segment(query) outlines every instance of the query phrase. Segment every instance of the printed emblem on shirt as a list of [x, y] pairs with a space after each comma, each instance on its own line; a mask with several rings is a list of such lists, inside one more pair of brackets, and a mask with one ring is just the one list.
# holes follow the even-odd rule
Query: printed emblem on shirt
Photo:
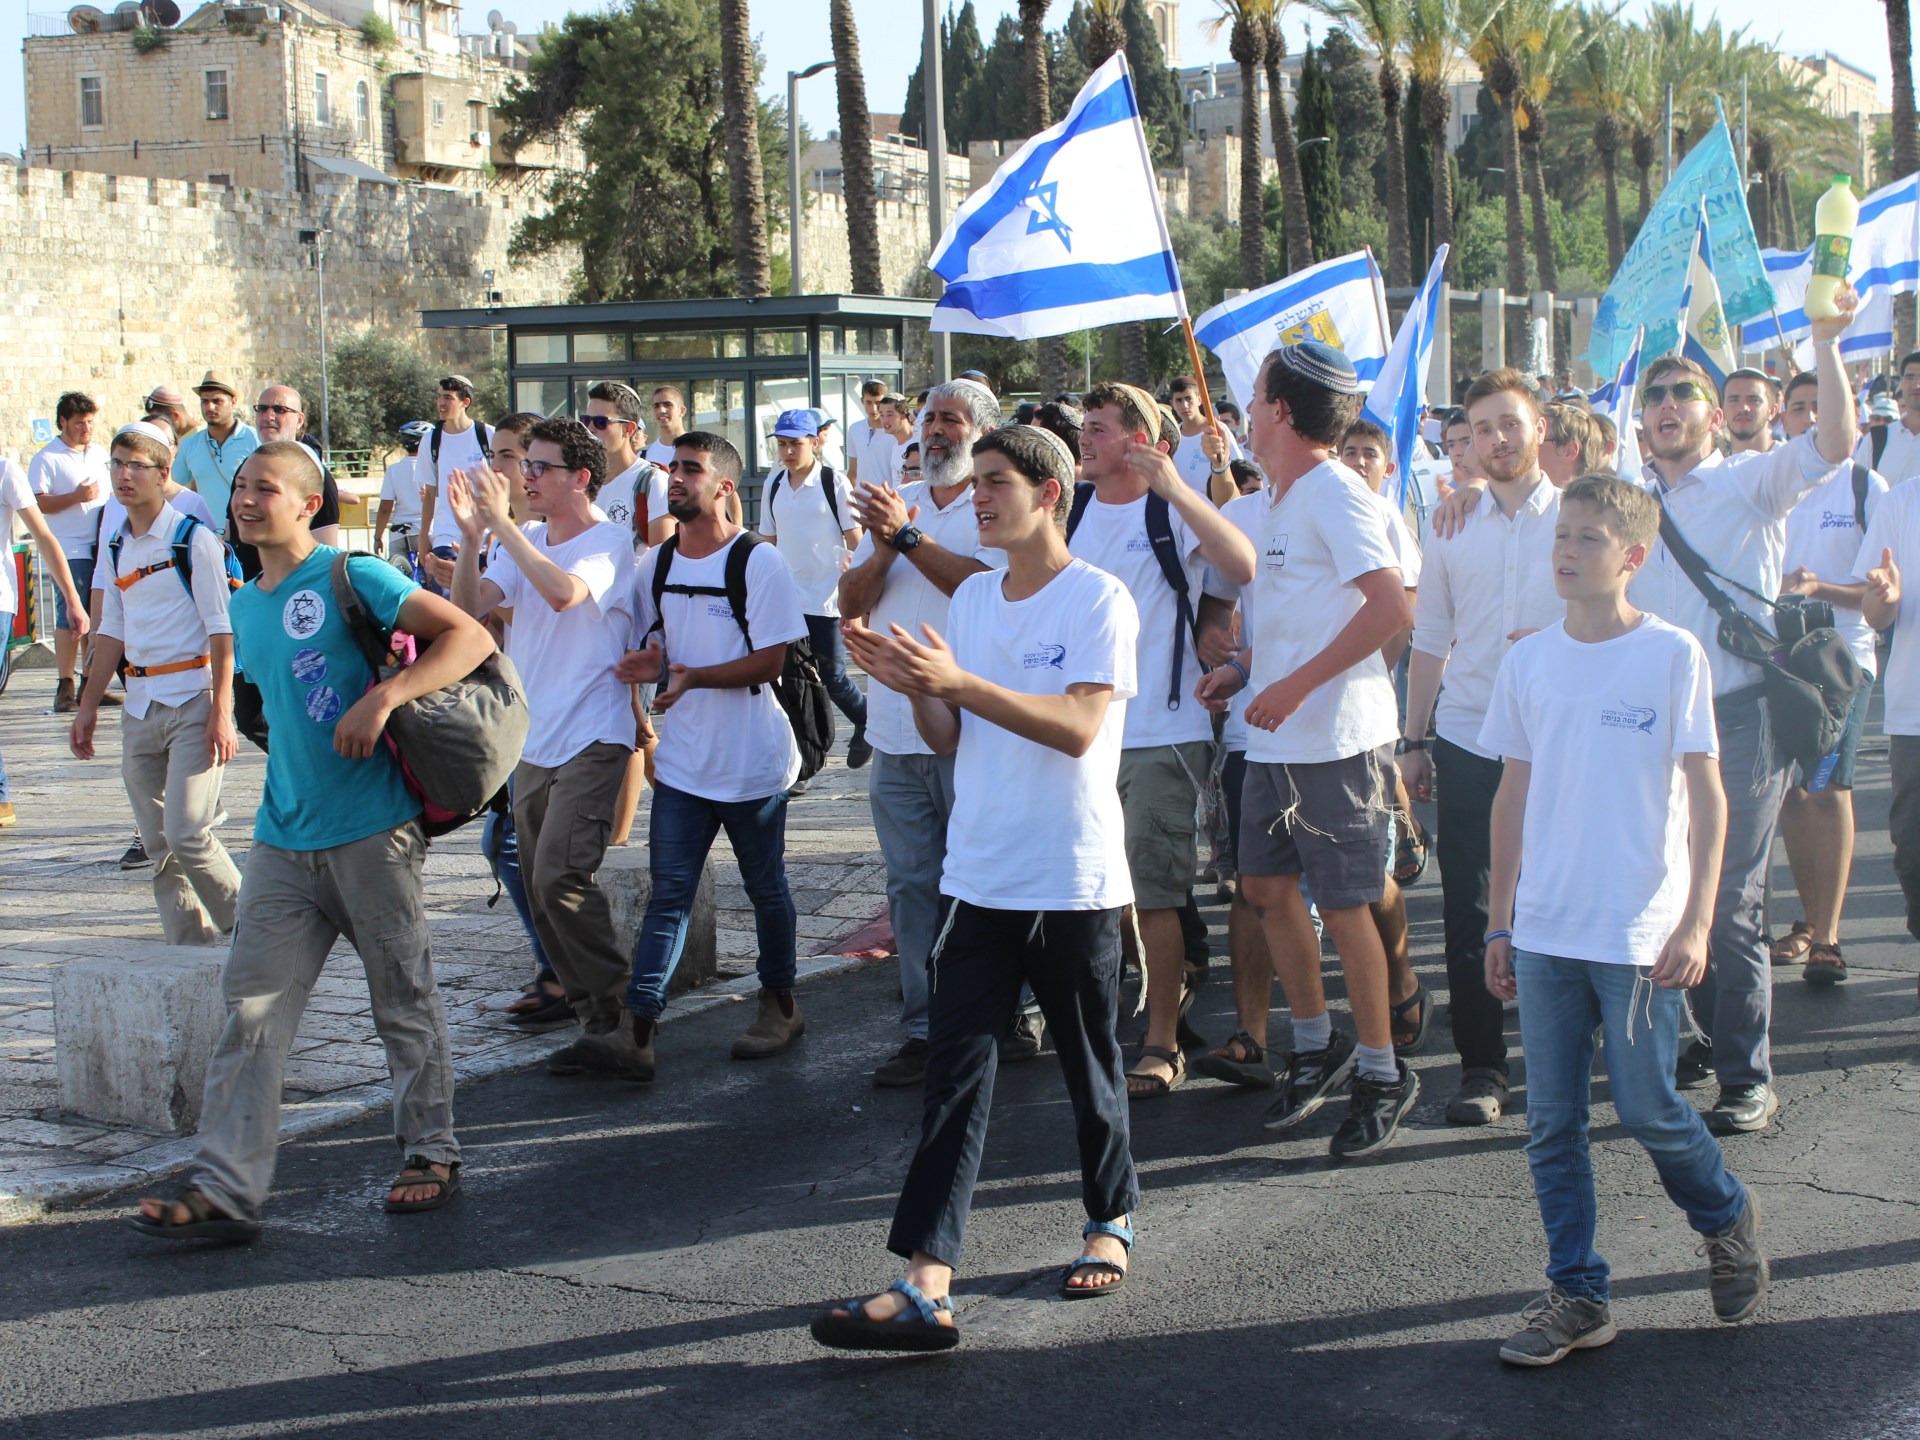
[[1150, 553], [1152, 549], [1152, 541], [1143, 531], [1130, 538], [1127, 544], [1127, 551], [1131, 553]]
[[1822, 512], [1820, 530], [1855, 528], [1855, 516], [1851, 510], [1839, 512], [1828, 510]]
[[287, 635], [294, 639], [309, 639], [320, 630], [326, 618], [326, 605], [321, 596], [314, 590], [302, 590], [290, 596], [283, 610], [283, 627]]
[[707, 606], [707, 613], [710, 618], [729, 620], [734, 618], [730, 603], [720, 600], [710, 600]]
[[311, 720], [323, 724], [337, 720], [345, 707], [340, 694], [330, 686], [320, 686], [309, 691], [306, 701], [306, 709]]
[[1029, 670], [1047, 668], [1064, 669], [1066, 646], [1055, 644], [1047, 644], [1034, 651], [1027, 652], [1023, 657], [1023, 667]]
[[616, 501], [609, 503], [605, 510], [610, 521], [625, 524], [630, 518], [632, 513], [629, 507]]
[[296, 680], [309, 686], [318, 684], [325, 679], [328, 667], [324, 652], [307, 646], [296, 652], [291, 661], [291, 670]]
[[1265, 546], [1264, 563], [1267, 569], [1278, 571], [1285, 567], [1289, 534], [1282, 534], [1268, 539]]
[[1637, 706], [1622, 702], [1618, 707], [1602, 709], [1600, 718], [1603, 726], [1632, 730], [1651, 735], [1657, 718], [1657, 711], [1651, 707]]

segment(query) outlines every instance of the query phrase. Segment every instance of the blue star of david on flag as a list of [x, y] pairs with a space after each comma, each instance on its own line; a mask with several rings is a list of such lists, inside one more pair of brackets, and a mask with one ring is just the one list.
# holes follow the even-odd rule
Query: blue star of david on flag
[[1050, 232], [1056, 233], [1067, 251], [1072, 252], [1071, 229], [1060, 216], [1057, 208], [1059, 183], [1055, 181], [1044, 184], [1035, 184], [1026, 197], [1031, 206], [1027, 229], [1029, 235]]

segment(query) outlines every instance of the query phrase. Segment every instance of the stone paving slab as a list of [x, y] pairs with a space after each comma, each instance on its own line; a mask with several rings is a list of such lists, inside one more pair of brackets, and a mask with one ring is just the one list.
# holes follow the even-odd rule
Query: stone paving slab
[[[190, 1157], [193, 1141], [99, 1125], [60, 1113], [51, 1003], [51, 976], [70, 959], [112, 957], [161, 938], [147, 870], [121, 872], [116, 864], [133, 831], [118, 767], [118, 710], [103, 713], [97, 761], [80, 763], [66, 749], [66, 719], [51, 715], [52, 672], [16, 671], [0, 701], [0, 743], [19, 820], [0, 840], [0, 1224], [18, 1222], [178, 1168]], [[531, 955], [516, 915], [496, 889], [480, 850], [477, 824], [434, 843], [428, 858], [426, 896], [439, 983], [445, 999], [457, 1074], [464, 1083], [536, 1064], [571, 1033], [529, 1035], [506, 1023], [501, 1013], [531, 976]], [[789, 809], [788, 846], [805, 978], [861, 964], [835, 953], [840, 942], [885, 912], [884, 875], [867, 805], [865, 780], [836, 757]], [[288, 1065], [282, 1138], [346, 1123], [391, 1101], [358, 956], [342, 941], [314, 990]], [[755, 922], [724, 833], [715, 846], [721, 981], [675, 1001], [675, 1014], [736, 1002], [754, 991]], [[226, 778], [224, 842], [242, 862], [264, 777], [265, 755], [244, 743]], [[644, 845], [648, 814], [644, 800], [633, 842]]]

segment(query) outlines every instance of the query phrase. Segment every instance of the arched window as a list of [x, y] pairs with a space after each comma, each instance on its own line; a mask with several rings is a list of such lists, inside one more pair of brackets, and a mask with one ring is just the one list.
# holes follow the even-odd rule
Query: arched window
[[370, 93], [368, 83], [362, 79], [356, 84], [355, 99], [356, 125], [358, 141], [369, 144], [371, 137]]

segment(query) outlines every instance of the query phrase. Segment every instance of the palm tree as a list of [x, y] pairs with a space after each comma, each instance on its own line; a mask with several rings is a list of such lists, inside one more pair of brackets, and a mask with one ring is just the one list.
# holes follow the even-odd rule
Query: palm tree
[[[1451, 244], [1453, 237], [1453, 200], [1447, 133], [1453, 113], [1448, 82], [1462, 45], [1460, 0], [1407, 0], [1406, 37], [1409, 73], [1421, 88], [1421, 122], [1427, 133], [1432, 159], [1431, 202], [1433, 244]], [[1450, 255], [1445, 271], [1451, 276], [1454, 263]]]
[[[1505, 288], [1510, 297], [1526, 296], [1529, 289], [1519, 136], [1519, 112], [1523, 78], [1519, 60], [1528, 17], [1517, 13], [1512, 0], [1467, 0], [1465, 8], [1471, 26], [1478, 32], [1469, 51], [1482, 70], [1484, 82], [1501, 109], [1501, 145], [1505, 215]], [[1529, 328], [1524, 312], [1508, 309], [1508, 353], [1511, 358], [1524, 353]]]
[[[1239, 244], [1242, 286], [1252, 290], [1266, 283], [1264, 213], [1260, 143], [1259, 87], [1266, 46], [1265, 17], [1273, 10], [1274, 0], [1217, 0], [1222, 13], [1210, 23], [1214, 34], [1221, 25], [1230, 25], [1229, 53], [1240, 70], [1240, 229]], [[1304, 214], [1304, 194], [1299, 209]]]
[[[1090, 0], [1087, 12], [1086, 58], [1089, 69], [1096, 70], [1127, 47], [1128, 35], [1124, 22], [1125, 0]], [[1144, 322], [1129, 322], [1118, 327], [1122, 374], [1127, 383], [1144, 386], [1150, 383], [1147, 330]]]
[[[1038, 134], [1051, 124], [1051, 96], [1047, 44], [1043, 22], [1051, 0], [1019, 0], [1019, 19], [1026, 107], [1024, 119], [1028, 135]], [[1068, 354], [1065, 339], [1059, 336], [1047, 336], [1038, 340], [1037, 361], [1043, 395], [1049, 396], [1064, 389], [1069, 382]]]
[[[830, 31], [836, 74], [844, 200], [846, 205], [852, 291], [861, 294], [883, 294], [884, 290], [877, 223], [871, 127], [852, 0], [831, 0]], [[793, 293], [800, 293], [800, 276], [792, 277]]]
[[[1903, 178], [1920, 169], [1920, 126], [1916, 119], [1916, 105], [1912, 71], [1912, 30], [1909, 0], [1884, 0], [1892, 79], [1892, 160], [1895, 178]], [[1895, 301], [1896, 353], [1907, 354], [1914, 348], [1916, 332], [1914, 299], [1904, 298]]]
[[1289, 272], [1306, 267], [1317, 258], [1297, 145], [1282, 83], [1282, 67], [1287, 52], [1280, 22], [1290, 0], [1266, 0], [1260, 23], [1264, 34], [1263, 65], [1267, 82], [1271, 135], [1281, 185]]
[[1541, 289], [1558, 292], [1557, 256], [1553, 248], [1541, 151], [1547, 134], [1547, 104], [1562, 73], [1578, 60], [1588, 37], [1577, 11], [1548, 0], [1509, 0], [1510, 9], [1524, 12], [1526, 27], [1517, 56], [1521, 73], [1518, 137], [1532, 223], [1534, 251]]
[[723, 114], [729, 177], [729, 190], [736, 285], [743, 296], [763, 296], [771, 294], [771, 269], [757, 116], [757, 68], [752, 45], [748, 0], [719, 0]]
[[1619, 202], [1618, 173], [1621, 148], [1629, 141], [1637, 93], [1645, 88], [1647, 49], [1642, 30], [1620, 23], [1600, 7], [1583, 5], [1578, 13], [1584, 40], [1575, 72], [1572, 101], [1583, 115], [1591, 118], [1593, 144], [1603, 171], [1609, 273], [1617, 271], [1626, 250]]
[[1402, 108], [1405, 97], [1405, 80], [1400, 67], [1400, 53], [1408, 28], [1408, 0], [1342, 0], [1335, 12], [1355, 29], [1379, 55], [1378, 85], [1384, 109], [1386, 201], [1388, 220], [1388, 283], [1396, 288], [1413, 284], [1412, 246], [1407, 221], [1407, 183]]

